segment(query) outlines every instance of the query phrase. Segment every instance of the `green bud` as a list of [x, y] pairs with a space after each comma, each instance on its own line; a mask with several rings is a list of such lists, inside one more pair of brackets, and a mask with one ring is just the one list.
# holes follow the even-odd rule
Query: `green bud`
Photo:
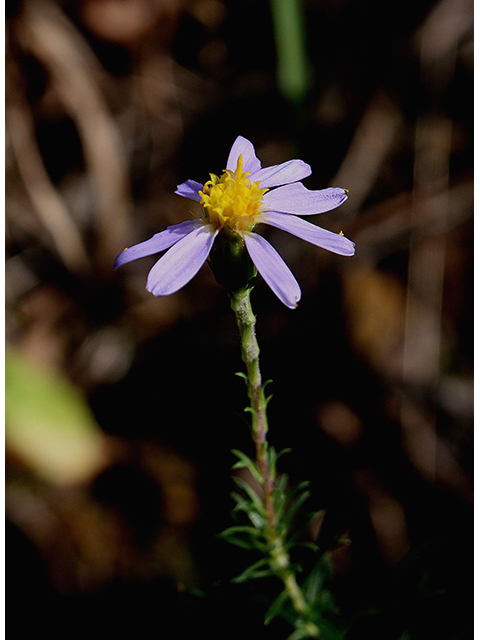
[[253, 287], [257, 271], [255, 266], [249, 255], [242, 237], [239, 233], [229, 230], [224, 227], [219, 233], [210, 252], [209, 264], [217, 282], [226, 289], [228, 293], [233, 294], [241, 290]]

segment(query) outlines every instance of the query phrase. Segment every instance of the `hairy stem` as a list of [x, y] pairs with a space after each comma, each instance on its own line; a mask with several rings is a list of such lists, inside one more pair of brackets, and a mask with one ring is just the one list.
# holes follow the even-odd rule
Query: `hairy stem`
[[294, 608], [312, 637], [321, 637], [318, 628], [309, 618], [309, 609], [303, 593], [297, 582], [294, 572], [291, 567], [290, 557], [284, 546], [283, 538], [278, 529], [275, 509], [274, 494], [276, 478], [272, 475], [268, 458], [268, 443], [267, 439], [268, 425], [266, 410], [267, 406], [259, 363], [259, 348], [255, 333], [255, 327], [256, 319], [253, 313], [250, 300], [250, 289], [246, 288], [236, 292], [230, 296], [232, 309], [235, 313], [241, 340], [241, 349], [242, 359], [246, 367], [247, 390], [250, 401], [250, 410], [252, 417], [252, 436], [256, 451], [256, 464], [261, 474], [263, 481], [262, 485], [263, 497], [267, 518], [265, 537], [268, 541], [272, 567], [277, 575], [282, 581]]
[[252, 417], [252, 436], [256, 449], [256, 462], [264, 480], [264, 496], [269, 526], [274, 529], [276, 521], [273, 499], [274, 480], [271, 476], [268, 463], [268, 444], [267, 440], [268, 424], [266, 412], [266, 402], [259, 363], [259, 348], [255, 333], [255, 324], [256, 320], [251, 307], [249, 289], [238, 292], [231, 296], [231, 306], [235, 313], [241, 339], [241, 345], [242, 359], [247, 369], [247, 387]]

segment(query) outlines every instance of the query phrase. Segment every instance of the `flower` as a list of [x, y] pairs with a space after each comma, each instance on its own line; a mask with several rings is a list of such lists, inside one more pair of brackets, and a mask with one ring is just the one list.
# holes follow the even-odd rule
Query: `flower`
[[171, 226], [147, 240], [124, 250], [115, 260], [115, 268], [136, 259], [168, 250], [150, 270], [147, 281], [147, 290], [156, 296], [168, 295], [177, 291], [194, 277], [208, 257], [218, 234], [240, 237], [258, 271], [275, 294], [288, 308], [295, 308], [301, 296], [300, 287], [287, 265], [269, 242], [255, 231], [258, 224], [266, 224], [288, 232], [315, 245], [344, 256], [353, 256], [355, 244], [341, 233], [337, 234], [314, 225], [297, 216], [317, 214], [336, 208], [347, 199], [347, 191], [342, 188], [329, 188], [315, 191], [309, 190], [299, 181], [311, 174], [311, 167], [303, 161], [296, 159], [262, 169], [251, 142], [239, 135], [229, 153], [226, 169], [220, 177], [212, 174], [205, 185], [190, 179], [179, 185], [175, 193], [203, 204], [203, 218], [188, 220]]

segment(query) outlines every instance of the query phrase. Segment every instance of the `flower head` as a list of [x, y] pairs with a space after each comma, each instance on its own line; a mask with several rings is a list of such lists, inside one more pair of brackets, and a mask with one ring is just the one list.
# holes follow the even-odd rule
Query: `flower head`
[[249, 256], [264, 279], [281, 301], [289, 308], [295, 308], [301, 296], [300, 287], [290, 270], [272, 245], [255, 231], [258, 224], [263, 223], [288, 232], [315, 245], [344, 256], [353, 256], [355, 244], [343, 235], [325, 230], [298, 217], [321, 213], [334, 209], [347, 200], [347, 191], [341, 188], [331, 188], [315, 191], [308, 190], [299, 181], [311, 174], [310, 166], [300, 160], [292, 160], [279, 165], [262, 168], [251, 142], [240, 136], [235, 140], [228, 157], [226, 169], [220, 177], [212, 174], [205, 185], [189, 179], [177, 187], [176, 194], [197, 201], [203, 205], [204, 217], [170, 226], [150, 239], [126, 249], [116, 259], [115, 268], [130, 261], [169, 249], [152, 267], [147, 280], [147, 290], [157, 296], [167, 295], [177, 291], [193, 278], [207, 258], [219, 233], [222, 240], [234, 237], [244, 243]]
[[235, 171], [226, 169], [220, 177], [210, 173], [211, 180], [207, 181], [199, 193], [206, 217], [215, 227], [221, 229], [226, 225], [231, 230], [240, 232], [253, 229], [263, 204], [263, 197], [269, 188], [260, 188], [260, 181], [252, 182], [249, 178], [250, 172], [243, 172], [243, 158], [240, 153]]

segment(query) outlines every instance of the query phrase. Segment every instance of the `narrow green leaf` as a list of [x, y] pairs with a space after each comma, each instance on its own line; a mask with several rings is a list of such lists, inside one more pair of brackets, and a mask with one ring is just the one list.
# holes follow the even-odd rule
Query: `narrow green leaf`
[[[277, 461], [278, 457], [274, 447], [270, 447], [268, 451], [268, 466], [270, 474], [272, 478], [275, 478], [277, 473]], [[268, 399], [267, 402], [268, 404]]]
[[285, 514], [284, 521], [289, 525], [290, 525], [294, 517], [298, 512], [302, 505], [307, 501], [311, 494], [312, 493], [308, 490], [300, 494], [287, 510]]
[[258, 579], [268, 577], [274, 575], [272, 571], [269, 568], [268, 570], [253, 572], [246, 576], [242, 574], [236, 578], [232, 579], [232, 582], [236, 583], [240, 583], [244, 582], [248, 580]]
[[287, 475], [285, 474], [281, 474], [277, 479], [277, 484], [275, 490], [277, 492], [280, 494], [284, 501], [287, 499], [286, 490], [288, 483], [289, 479]]
[[262, 388], [263, 391], [265, 391], [265, 389], [268, 385], [273, 383], [273, 380], [271, 379], [269, 379], [263, 383], [261, 388]]
[[288, 483], [288, 477], [286, 474], [282, 474], [277, 480], [277, 484], [274, 490], [275, 509], [279, 520], [283, 520], [283, 515], [287, 504], [287, 500], [285, 491]]
[[255, 549], [256, 548], [251, 541], [246, 540], [232, 537], [233, 538], [225, 538], [225, 539], [228, 543], [246, 550], [250, 551]]
[[256, 492], [244, 481], [240, 478], [236, 477], [232, 477], [234, 482], [250, 499], [252, 503], [260, 514], [265, 515], [265, 509], [262, 501]]
[[247, 516], [253, 524], [255, 528], [262, 530], [266, 524], [266, 517], [265, 513], [259, 513], [256, 507], [246, 500], [235, 494], [233, 494], [234, 498], [235, 498], [237, 503], [232, 512], [237, 512], [241, 511], [245, 512]]
[[221, 537], [226, 537], [234, 534], [243, 533], [257, 537], [262, 537], [262, 532], [255, 528], [247, 525], [237, 525], [228, 528], [217, 535]]
[[252, 511], [248, 512], [247, 514], [250, 520], [255, 527], [259, 529], [263, 529], [266, 525], [266, 518], [257, 512], [252, 510]]
[[311, 604], [313, 604], [319, 600], [324, 583], [325, 577], [323, 573], [321, 564], [317, 563], [305, 581], [303, 587], [305, 594], [306, 600]]
[[290, 636], [288, 636], [287, 640], [297, 640], [310, 639], [314, 637], [318, 637], [318, 633], [317, 636], [313, 636], [311, 631], [303, 625], [302, 627], [293, 632]]
[[266, 520], [265, 513], [260, 514], [255, 506], [240, 496], [236, 494], [232, 494], [237, 503], [234, 508], [233, 513], [242, 511], [245, 513], [256, 529], [263, 530], [266, 524]]
[[236, 503], [235, 507], [234, 507], [233, 511], [244, 510], [248, 509], [246, 508], [251, 508], [250, 504], [243, 496], [238, 493], [234, 492], [230, 494], [232, 498]]
[[250, 579], [256, 579], [273, 575], [273, 574], [270, 568], [260, 570], [260, 567], [268, 566], [267, 560], [264, 557], [251, 565], [246, 569], [238, 576], [231, 581], [237, 583], [245, 582]]
[[241, 451], [236, 449], [232, 449], [232, 453], [238, 457], [239, 461], [233, 465], [232, 469], [243, 468], [248, 468], [252, 475], [259, 484], [263, 484], [263, 478], [255, 463], [251, 458]]
[[274, 601], [268, 610], [265, 616], [264, 623], [268, 624], [278, 615], [279, 615], [284, 604], [288, 599], [288, 591], [284, 589]]
[[[296, 546], [299, 544], [295, 542], [299, 537], [310, 525], [320, 512], [313, 512], [302, 518], [301, 522], [297, 524], [293, 531], [290, 526], [291, 531], [289, 535], [289, 542], [294, 544], [291, 546]], [[315, 543], [315, 549], [318, 553], [320, 546]]]
[[307, 541], [297, 542], [296, 542], [294, 538], [289, 540], [289, 542], [285, 544], [285, 550], [288, 551], [295, 547], [296, 548], [300, 547], [312, 550], [314, 552], [318, 552], [319, 548], [315, 543]]
[[299, 493], [305, 489], [310, 485], [310, 481], [304, 481], [295, 485], [290, 491], [287, 496], [287, 498], [290, 502], [293, 498], [297, 493]]
[[231, 581], [234, 582], [242, 582], [248, 579], [249, 574], [254, 572], [258, 570], [262, 567], [268, 567], [267, 558], [262, 558], [257, 561], [248, 567], [238, 576]]
[[[235, 375], [243, 379], [246, 385], [248, 386], [248, 379], [247, 375], [243, 372], [236, 372]], [[238, 337], [237, 335], [236, 337]]]

